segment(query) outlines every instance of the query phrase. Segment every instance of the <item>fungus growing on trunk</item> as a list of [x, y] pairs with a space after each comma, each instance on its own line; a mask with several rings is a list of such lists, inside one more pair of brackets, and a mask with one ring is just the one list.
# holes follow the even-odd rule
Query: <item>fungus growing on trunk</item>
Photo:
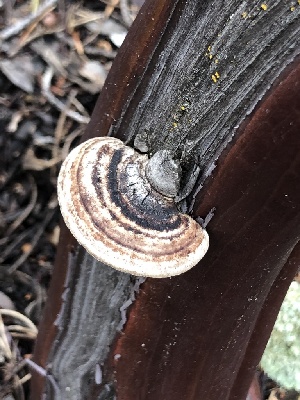
[[[209, 243], [208, 234], [198, 223], [189, 216], [179, 212], [173, 198], [162, 194], [153, 188], [146, 176], [148, 157], [123, 144], [119, 139], [109, 137], [89, 139], [73, 150], [62, 165], [58, 181], [58, 196], [62, 214], [67, 226], [78, 241], [95, 258], [118, 270], [136, 275], [159, 278], [179, 275], [196, 265], [206, 253]], [[176, 164], [171, 168], [173, 175]]]

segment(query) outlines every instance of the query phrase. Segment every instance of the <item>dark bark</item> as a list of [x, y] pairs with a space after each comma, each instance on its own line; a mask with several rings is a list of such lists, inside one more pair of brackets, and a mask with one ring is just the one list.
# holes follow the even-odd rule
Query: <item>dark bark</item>
[[[204, 217], [215, 207], [215, 214], [208, 226], [211, 246], [208, 253], [198, 266], [183, 275], [168, 279], [147, 279], [133, 299], [141, 281], [96, 263], [79, 248], [63, 226], [51, 288], [35, 351], [35, 360], [39, 365], [48, 366], [47, 398], [80, 399], [111, 399], [116, 392], [119, 400], [195, 399], [243, 399], [246, 394], [288, 285], [297, 269], [299, 250], [295, 249], [300, 233], [300, 136], [300, 63], [289, 64], [299, 52], [300, 6], [292, 12], [288, 3], [275, 0], [265, 12], [259, 2], [251, 3], [251, 10], [235, 1], [223, 3], [211, 1], [201, 2], [191, 0], [172, 2], [156, 0], [146, 2], [120, 51], [97, 104], [85, 138], [109, 134], [119, 137], [133, 146], [136, 137], [147, 147], [150, 155], [161, 149], [167, 149], [180, 160], [184, 173], [181, 187], [182, 207], [190, 209], [195, 217]], [[41, 399], [42, 382], [35, 376], [32, 399]], [[99, 368], [103, 374], [102, 384], [95, 384], [95, 375]], [[127, 321], [120, 334], [125, 312], [128, 306]], [[65, 281], [67, 289], [61, 305]], [[214, 164], [218, 158], [218, 167], [212, 172]], [[275, 288], [280, 300], [274, 300]]]
[[[168, 149], [180, 160], [185, 172], [182, 183], [180, 197], [184, 197], [193, 187], [197, 189], [210, 173], [216, 160], [235, 134], [236, 129], [266, 92], [279, 74], [299, 53], [299, 7], [293, 13], [287, 3], [277, 0], [266, 10], [261, 9], [261, 1], [245, 5], [237, 1], [221, 2], [214, 1], [180, 0], [167, 7], [170, 17], [167, 25], [163, 26], [162, 21], [168, 22], [166, 16], [156, 13], [159, 8], [165, 9], [164, 2], [146, 2], [139, 20], [131, 29], [126, 46], [121, 49], [112, 72], [96, 106], [90, 129], [89, 136], [108, 135], [116, 136], [133, 145], [136, 135], [144, 136], [150, 154], [161, 149]], [[217, 72], [220, 76], [215, 84], [211, 76]], [[142, 36], [140, 25], [148, 27]], [[127, 48], [133, 44], [137, 46], [132, 52]], [[193, 186], [198, 173], [200, 173], [198, 184]]]

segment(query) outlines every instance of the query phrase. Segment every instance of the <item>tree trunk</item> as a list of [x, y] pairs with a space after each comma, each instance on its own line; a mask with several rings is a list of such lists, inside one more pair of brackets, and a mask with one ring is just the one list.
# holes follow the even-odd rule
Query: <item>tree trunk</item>
[[88, 399], [153, 400], [244, 399], [267, 341], [285, 293], [299, 265], [300, 205], [300, 65], [298, 56], [300, 41], [300, 5], [292, 6], [279, 0], [264, 4], [257, 2], [178, 0], [148, 0], [143, 6], [116, 59], [96, 106], [84, 139], [96, 136], [113, 135], [140, 149], [146, 149], [150, 156], [159, 150], [166, 149], [179, 159], [184, 171], [177, 206], [197, 217], [212, 217], [207, 227], [210, 238], [210, 249], [202, 261], [186, 274], [166, 279], [143, 279], [118, 272], [96, 261], [79, 247], [63, 225], [49, 296], [35, 349], [35, 362], [47, 369], [46, 386], [40, 376], [34, 375], [32, 387], [32, 400], [39, 399], [44, 389], [47, 399]]

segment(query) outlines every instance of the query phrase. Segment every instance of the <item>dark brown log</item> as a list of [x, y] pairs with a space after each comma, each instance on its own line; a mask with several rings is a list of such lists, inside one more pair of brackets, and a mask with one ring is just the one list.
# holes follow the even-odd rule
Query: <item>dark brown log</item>
[[[211, 1], [201, 2], [191, 0], [172, 2], [155, 0], [146, 2], [115, 62], [99, 100], [85, 138], [109, 134], [122, 138], [132, 144], [139, 133], [152, 153], [164, 147], [180, 158], [184, 172], [180, 196], [186, 200], [180, 206], [190, 208], [196, 217], [204, 217], [215, 207], [215, 214], [208, 226], [211, 244], [208, 254], [199, 265], [187, 273], [172, 279], [147, 279], [134, 299], [134, 290], [139, 288], [141, 281], [99, 265], [80, 250], [63, 227], [49, 298], [36, 347], [35, 361], [48, 369], [47, 398], [80, 399], [111, 399], [116, 392], [119, 400], [216, 399], [243, 399], [246, 394], [288, 284], [297, 268], [298, 255], [291, 253], [299, 239], [300, 205], [300, 137], [300, 66], [297, 62], [287, 67], [299, 52], [299, 7], [293, 13], [285, 2], [275, 1], [265, 12], [257, 1], [249, 6], [233, 1], [223, 3]], [[41, 399], [42, 382], [35, 378], [32, 399]], [[94, 382], [99, 370], [103, 373], [102, 385]], [[274, 286], [280, 294], [279, 301], [273, 301]], [[124, 314], [132, 302], [124, 328]], [[61, 298], [65, 283], [67, 288], [62, 306]], [[55, 319], [60, 330], [53, 345], [56, 332]], [[216, 158], [219, 165], [211, 175]], [[108, 334], [103, 335], [103, 329], [109, 326]], [[246, 11], [249, 18], [242, 17]]]
[[245, 379], [244, 374], [253, 369], [253, 367], [257, 362], [258, 355], [263, 353], [266, 339], [274, 324], [280, 307], [283, 301], [290, 284], [294, 277], [295, 271], [299, 270], [300, 262], [300, 245], [298, 243], [293, 250], [287, 261], [274, 282], [272, 286], [265, 302], [261, 310], [254, 329], [241, 365], [232, 391], [235, 395], [237, 399], [243, 398], [243, 394], [247, 388], [247, 379]]
[[[144, 283], [142, 291], [132, 310], [123, 335], [118, 340], [115, 352], [121, 356], [115, 363], [119, 399], [156, 399], [181, 399], [214, 399], [222, 396], [226, 399], [240, 399], [244, 397], [273, 325], [264, 326], [257, 344], [250, 341], [263, 305], [274, 282], [279, 286], [281, 281], [275, 282], [300, 237], [300, 139], [298, 133], [300, 125], [299, 104], [300, 64], [259, 108], [234, 144], [224, 157], [212, 179], [201, 193], [195, 205], [195, 215], [205, 215], [213, 206], [217, 209], [208, 229], [211, 240], [210, 251], [197, 267], [178, 277], [157, 281], [149, 279]], [[234, 383], [247, 350], [253, 352], [247, 369], [241, 369], [235, 389], [239, 394], [234, 394]], [[288, 260], [290, 276], [296, 273], [299, 264]], [[272, 306], [268, 311], [274, 317], [279, 309]], [[253, 346], [248, 349], [248, 342]]]

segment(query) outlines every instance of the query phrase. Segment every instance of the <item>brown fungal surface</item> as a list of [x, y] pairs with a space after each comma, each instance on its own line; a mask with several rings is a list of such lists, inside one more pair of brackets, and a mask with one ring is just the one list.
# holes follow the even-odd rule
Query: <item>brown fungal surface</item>
[[181, 274], [196, 265], [207, 251], [209, 242], [207, 233], [199, 224], [190, 217], [179, 212], [172, 198], [163, 196], [152, 188], [145, 175], [145, 168], [148, 162], [147, 156], [141, 155], [118, 139], [109, 137], [89, 139], [72, 151], [62, 166], [58, 181], [58, 196], [62, 214], [67, 225], [74, 236], [95, 258], [119, 270], [140, 276], [163, 277]]

